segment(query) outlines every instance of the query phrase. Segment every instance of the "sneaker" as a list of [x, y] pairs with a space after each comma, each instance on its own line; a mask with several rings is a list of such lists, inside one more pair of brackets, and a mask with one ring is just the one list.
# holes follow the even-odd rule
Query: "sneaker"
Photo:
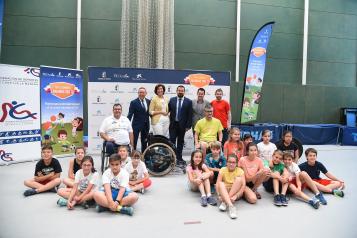
[[227, 205], [223, 202], [222, 202], [219, 207], [219, 210], [224, 212], [225, 211], [227, 210]]
[[88, 209], [90, 206], [88, 202], [87, 201], [83, 201], [85, 202], [81, 203], [81, 205], [84, 209]]
[[61, 207], [63, 206], [67, 206], [67, 202], [68, 200], [64, 198], [59, 198], [57, 201], [57, 205]]
[[320, 202], [322, 205], [327, 205], [327, 201], [326, 200], [322, 194], [321, 191], [319, 194], [315, 195], [315, 199], [316, 197]]
[[278, 194], [277, 193], [274, 197], [274, 205], [278, 206], [282, 206], [281, 196]]
[[228, 209], [229, 215], [231, 219], [236, 219], [237, 218], [237, 214], [236, 209], [234, 206], [230, 206]]
[[132, 207], [128, 206], [122, 206], [122, 207], [119, 212], [119, 213], [128, 215], [132, 216], [134, 212], [134, 209]]
[[96, 211], [99, 213], [103, 212], [108, 210], [108, 208], [98, 205], [96, 207]]
[[213, 205], [211, 206], [216, 206], [217, 205], [217, 201], [213, 196], [209, 196], [207, 199], [208, 204]]
[[312, 206], [313, 208], [318, 209], [320, 204], [318, 199], [317, 199], [314, 197], [312, 198], [308, 201], [308, 204]]
[[28, 189], [22, 194], [27, 197], [28, 196], [34, 195], [38, 193], [36, 190], [37, 189], [30, 188], [32, 189]]
[[201, 206], [206, 207], [207, 205], [207, 197], [206, 196], [202, 196], [201, 199]]
[[342, 198], [344, 197], [344, 192], [342, 190], [338, 189], [335, 189], [332, 191], [335, 196], [338, 196]]
[[282, 206], [288, 206], [288, 202], [286, 196], [286, 195], [281, 194], [280, 197], [281, 202]]

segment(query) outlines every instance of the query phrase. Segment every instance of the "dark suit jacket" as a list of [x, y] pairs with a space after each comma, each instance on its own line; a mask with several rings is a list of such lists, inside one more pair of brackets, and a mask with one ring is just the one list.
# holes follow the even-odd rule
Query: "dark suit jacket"
[[[191, 128], [192, 124], [192, 102], [189, 98], [185, 97], [184, 98], [181, 108], [181, 119], [179, 122], [180, 126], [183, 128]], [[177, 97], [178, 96], [170, 98], [170, 100], [168, 106], [170, 114], [170, 122], [174, 122], [176, 117], [177, 103]]]
[[[128, 116], [127, 116], [130, 121], [132, 120], [132, 127], [137, 129], [141, 128], [145, 126], [148, 128], [149, 128], [149, 110], [150, 100], [149, 100], [145, 98], [147, 106], [147, 110], [145, 111], [146, 110], [142, 107], [141, 102], [139, 98], [136, 98], [130, 102], [129, 111]], [[132, 119], [133, 117], [133, 121]]]

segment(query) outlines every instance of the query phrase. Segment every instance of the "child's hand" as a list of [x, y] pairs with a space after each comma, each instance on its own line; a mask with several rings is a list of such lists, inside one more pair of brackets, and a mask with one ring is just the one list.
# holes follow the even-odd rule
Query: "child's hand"
[[42, 172], [40, 171], [36, 174], [40, 177], [43, 176]]

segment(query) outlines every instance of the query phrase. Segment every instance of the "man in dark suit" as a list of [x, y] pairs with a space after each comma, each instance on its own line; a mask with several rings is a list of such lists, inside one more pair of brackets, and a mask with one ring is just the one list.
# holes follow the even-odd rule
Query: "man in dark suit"
[[138, 138], [140, 133], [141, 139], [141, 150], [143, 153], [147, 146], [147, 140], [150, 127], [149, 120], [149, 110], [150, 100], [149, 100], [145, 98], [147, 94], [146, 90], [143, 86], [138, 89], [138, 98], [135, 99], [130, 102], [128, 117], [129, 120], [132, 121], [132, 125], [134, 137], [134, 149], [136, 150]]
[[192, 124], [192, 101], [184, 96], [185, 92], [185, 86], [179, 85], [176, 90], [177, 96], [171, 98], [168, 105], [170, 114], [170, 125], [169, 127], [170, 141], [176, 145], [177, 149], [177, 165], [181, 166], [185, 166], [186, 164], [182, 157], [182, 151], [183, 149], [185, 132], [191, 128]]

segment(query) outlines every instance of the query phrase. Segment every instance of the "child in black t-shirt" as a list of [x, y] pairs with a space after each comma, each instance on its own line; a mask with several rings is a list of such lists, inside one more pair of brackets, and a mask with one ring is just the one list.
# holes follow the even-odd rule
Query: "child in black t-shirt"
[[292, 136], [292, 132], [290, 131], [284, 131], [283, 134], [282, 140], [277, 143], [276, 142], [277, 149], [282, 151], [283, 152], [288, 152], [292, 154], [294, 158], [293, 162], [297, 163], [300, 156], [299, 155], [299, 149], [297, 145], [292, 141], [293, 137]]
[[24, 184], [31, 188], [24, 192], [24, 196], [29, 196], [44, 192], [49, 191], [57, 192], [57, 187], [61, 182], [60, 178], [60, 174], [62, 170], [61, 166], [58, 160], [52, 157], [53, 151], [52, 147], [48, 145], [42, 146], [42, 159], [37, 162], [35, 170], [34, 178], [29, 179], [24, 181]]
[[[308, 148], [305, 152], [306, 157], [308, 161], [299, 165], [300, 169], [308, 174], [313, 180], [319, 190], [325, 193], [330, 193], [340, 197], [344, 197], [344, 193], [342, 190], [344, 187], [344, 182], [336, 177], [326, 169], [326, 168], [320, 161], [316, 161], [317, 157], [317, 150], [313, 148]], [[323, 179], [319, 176], [321, 171], [328, 179]]]

